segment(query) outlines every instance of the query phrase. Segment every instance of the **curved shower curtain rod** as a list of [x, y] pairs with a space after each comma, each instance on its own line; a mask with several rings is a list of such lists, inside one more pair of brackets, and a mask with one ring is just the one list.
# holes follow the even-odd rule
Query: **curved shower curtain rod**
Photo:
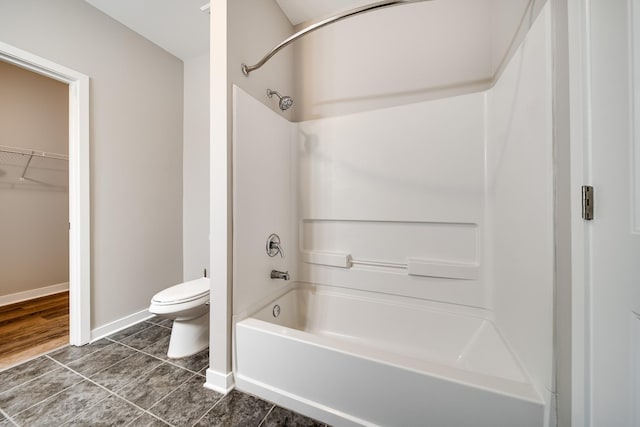
[[264, 65], [267, 61], [282, 49], [307, 34], [325, 26], [356, 15], [384, 8], [405, 4], [429, 1], [433, 0], [387, 0], [378, 2], [350, 10], [345, 12], [319, 21], [295, 33], [269, 51], [260, 61], [253, 65], [247, 65], [243, 63], [241, 66], [243, 74], [247, 77], [253, 71], [258, 69]]

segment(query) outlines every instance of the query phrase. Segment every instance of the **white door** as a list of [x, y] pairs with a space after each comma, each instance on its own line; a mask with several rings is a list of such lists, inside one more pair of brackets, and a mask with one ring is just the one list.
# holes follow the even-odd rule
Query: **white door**
[[[584, 179], [594, 188], [595, 200], [594, 220], [584, 223], [585, 266], [584, 295], [584, 391], [574, 389], [574, 393], [584, 393], [584, 425], [597, 427], [640, 426], [640, 273], [640, 120], [640, 96], [635, 99], [636, 119], [634, 120], [634, 85], [640, 94], [640, 78], [633, 79], [633, 64], [635, 55], [637, 63], [635, 74], [640, 77], [640, 19], [633, 19], [633, 11], [640, 17], [640, 0], [582, 0], [583, 9], [585, 41], [583, 45], [584, 111]], [[634, 30], [638, 41], [633, 44]], [[633, 45], [639, 54], [633, 54]]]

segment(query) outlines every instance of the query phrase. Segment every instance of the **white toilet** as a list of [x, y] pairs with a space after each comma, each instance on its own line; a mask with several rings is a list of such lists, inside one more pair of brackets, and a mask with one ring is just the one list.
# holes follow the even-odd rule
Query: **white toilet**
[[165, 318], [174, 319], [167, 356], [171, 358], [180, 358], [192, 355], [201, 351], [209, 345], [209, 308], [210, 278], [205, 277], [185, 282], [168, 288], [158, 293], [152, 298], [149, 312]]

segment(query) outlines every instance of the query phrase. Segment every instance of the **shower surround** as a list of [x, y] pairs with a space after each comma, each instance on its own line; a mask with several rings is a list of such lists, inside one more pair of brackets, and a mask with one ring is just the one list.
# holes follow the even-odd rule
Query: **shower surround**
[[[233, 181], [233, 276], [234, 372], [238, 386], [337, 425], [389, 425], [375, 397], [382, 395], [397, 424], [408, 424], [429, 414], [404, 410], [401, 385], [406, 383], [417, 406], [446, 383], [452, 391], [445, 404], [433, 406], [435, 423], [455, 424], [467, 420], [472, 425], [549, 425], [553, 392], [553, 197], [551, 31], [550, 12], [547, 4], [494, 86], [487, 91], [298, 123], [290, 123], [235, 86], [234, 90]], [[348, 384], [350, 367], [365, 369], [357, 375], [389, 375], [389, 389], [368, 388], [370, 394], [339, 403], [331, 398], [333, 392]], [[491, 371], [457, 365], [475, 347], [484, 358], [495, 360]], [[272, 232], [279, 234], [286, 256], [271, 258], [265, 254], [265, 241]], [[281, 322], [268, 316], [280, 296], [282, 316], [294, 311], [295, 317]], [[408, 320], [407, 310], [390, 310], [399, 301], [426, 315]], [[290, 271], [291, 282], [269, 279], [270, 270]], [[452, 350], [447, 359], [432, 356], [445, 348]], [[331, 358], [333, 365], [318, 366], [324, 355]], [[481, 410], [474, 402], [485, 402], [488, 407]], [[511, 386], [495, 387], [506, 380]], [[409, 337], [401, 343], [392, 338]]]

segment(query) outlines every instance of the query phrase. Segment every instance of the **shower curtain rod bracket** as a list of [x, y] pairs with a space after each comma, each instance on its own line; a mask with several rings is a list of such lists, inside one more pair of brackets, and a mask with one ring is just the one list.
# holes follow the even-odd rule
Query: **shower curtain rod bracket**
[[374, 3], [347, 11], [318, 21], [295, 33], [273, 48], [259, 61], [253, 65], [241, 64], [241, 69], [243, 74], [248, 77], [251, 72], [260, 68], [272, 57], [282, 49], [306, 35], [325, 26], [359, 14], [373, 11], [384, 8], [413, 3], [423, 2], [432, 0], [386, 0]]

